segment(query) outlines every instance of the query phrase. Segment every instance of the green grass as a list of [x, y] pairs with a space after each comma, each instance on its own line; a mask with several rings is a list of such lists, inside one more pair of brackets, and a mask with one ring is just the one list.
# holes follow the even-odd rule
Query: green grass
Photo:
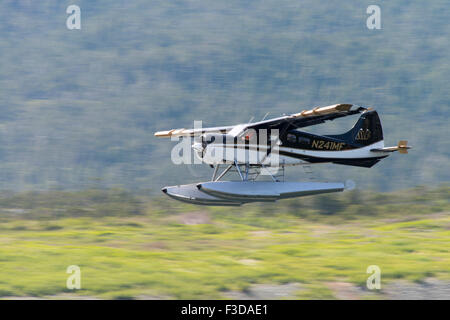
[[[448, 188], [438, 191], [421, 191], [420, 200], [414, 200], [417, 195], [409, 191], [387, 195], [383, 203], [366, 198], [365, 205], [373, 214], [354, 216], [351, 203], [345, 203], [352, 194], [343, 194], [330, 198], [343, 202], [342, 211], [332, 214], [314, 212], [320, 208], [309, 207], [308, 202], [318, 204], [314, 197], [294, 200], [303, 205], [305, 212], [301, 213], [288, 200], [262, 209], [262, 205], [248, 205], [238, 209], [193, 207], [169, 200], [140, 201], [141, 211], [127, 216], [99, 216], [93, 211], [92, 216], [71, 217], [65, 215], [57, 216], [49, 209], [40, 216], [23, 218], [4, 214], [0, 223], [0, 296], [54, 297], [66, 293], [112, 299], [128, 299], [143, 296], [180, 299], [224, 299], [227, 291], [246, 291], [253, 284], [299, 282], [303, 289], [296, 292], [294, 298], [309, 299], [335, 298], [327, 283], [337, 281], [349, 282], [357, 286], [365, 286], [367, 277], [366, 268], [370, 265], [377, 265], [381, 268], [382, 286], [399, 278], [418, 282], [428, 277], [450, 279], [450, 222]], [[66, 290], [66, 270], [69, 265], [80, 265], [82, 289], [76, 291]], [[209, 218], [202, 224], [185, 224], [184, 219], [189, 212]], [[378, 195], [363, 195], [378, 199]]]

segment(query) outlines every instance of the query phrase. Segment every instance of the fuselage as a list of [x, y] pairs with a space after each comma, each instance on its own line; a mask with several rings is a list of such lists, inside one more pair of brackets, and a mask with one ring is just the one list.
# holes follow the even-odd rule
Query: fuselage
[[366, 146], [350, 146], [346, 143], [335, 139], [331, 139], [325, 136], [317, 136], [314, 138], [310, 138], [308, 143], [306, 139], [300, 143], [285, 143], [282, 141], [272, 146], [265, 144], [247, 144], [239, 143], [233, 144], [218, 142], [210, 143], [203, 149], [194, 150], [196, 155], [202, 162], [212, 165], [223, 164], [233, 164], [235, 161], [240, 164], [261, 165], [276, 167], [284, 165], [295, 165], [307, 163], [328, 163], [344, 164], [366, 167], [370, 167], [377, 163], [379, 160], [388, 156], [386, 153], [370, 151], [374, 149], [380, 149], [384, 147], [384, 141], [382, 140]]
[[198, 158], [209, 165], [240, 163], [238, 164], [261, 165], [276, 167], [286, 165], [294, 165], [306, 163], [323, 163], [327, 162], [346, 165], [366, 167], [371, 167], [383, 158], [389, 156], [384, 152], [379, 152], [374, 150], [384, 148], [384, 143], [380, 120], [376, 111], [364, 113], [351, 130], [341, 135], [318, 135], [301, 131], [297, 129], [274, 134], [266, 129], [235, 137], [225, 134], [211, 134], [202, 136], [200, 141], [194, 143], [193, 147]]

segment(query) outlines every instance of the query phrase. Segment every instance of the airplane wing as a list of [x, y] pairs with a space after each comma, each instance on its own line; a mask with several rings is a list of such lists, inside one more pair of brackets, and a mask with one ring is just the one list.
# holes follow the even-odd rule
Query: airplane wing
[[285, 131], [296, 128], [300, 128], [314, 125], [322, 123], [326, 121], [359, 113], [369, 110], [370, 109], [350, 104], [336, 104], [323, 107], [317, 107], [310, 110], [305, 110], [299, 113], [284, 116], [254, 123], [251, 123], [241, 127], [241, 131], [237, 132], [237, 128], [233, 129], [230, 133], [234, 132], [235, 135], [241, 135], [249, 129], [259, 130], [260, 129], [279, 129]]
[[360, 113], [369, 109], [362, 107], [350, 104], [337, 104], [323, 107], [317, 107], [310, 110], [305, 110], [299, 113], [288, 115], [253, 123], [244, 124], [240, 124], [233, 126], [207, 128], [191, 129], [173, 129], [166, 131], [160, 131], [155, 133], [155, 136], [159, 137], [186, 136], [198, 136], [204, 133], [226, 133], [233, 136], [239, 136], [249, 129], [259, 130], [260, 129], [279, 129], [288, 130], [291, 128], [299, 128], [314, 125], [337, 118], [359, 113]]
[[154, 134], [157, 137], [170, 137], [191, 136], [189, 137], [199, 136], [203, 134], [204, 133], [226, 133], [233, 129], [235, 127], [233, 126], [226, 126], [224, 127], [214, 127], [208, 128], [186, 129], [182, 128], [178, 129], [173, 129], [165, 131], [159, 131]]

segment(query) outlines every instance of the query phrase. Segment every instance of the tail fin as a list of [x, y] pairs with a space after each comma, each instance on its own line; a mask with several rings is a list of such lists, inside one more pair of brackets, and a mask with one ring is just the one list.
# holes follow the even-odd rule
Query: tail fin
[[379, 141], [383, 141], [383, 133], [380, 119], [377, 112], [373, 110], [374, 111], [367, 111], [362, 114], [352, 129], [342, 135], [338, 135], [330, 136], [336, 138], [341, 139], [345, 141], [350, 144], [362, 146], [367, 146]]

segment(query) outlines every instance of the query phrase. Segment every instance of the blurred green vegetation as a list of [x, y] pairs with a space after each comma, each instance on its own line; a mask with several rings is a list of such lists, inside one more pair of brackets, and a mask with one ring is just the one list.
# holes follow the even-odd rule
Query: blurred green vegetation
[[[70, 192], [1, 193], [0, 201], [0, 297], [6, 298], [15, 296], [52, 298], [79, 297], [83, 296], [118, 299], [145, 298], [220, 299], [229, 297], [229, 292], [247, 292], [253, 284], [274, 284], [299, 283], [302, 289], [293, 293], [293, 298], [336, 298], [329, 282], [348, 282], [359, 288], [365, 288], [367, 266], [377, 264], [382, 270], [382, 291], [362, 298], [381, 298], [386, 284], [399, 279], [419, 282], [428, 277], [450, 280], [450, 186], [443, 185], [437, 188], [420, 187], [389, 193], [382, 193], [356, 190], [337, 194], [284, 200], [274, 204], [248, 204], [240, 208], [216, 207], [202, 207], [184, 204], [164, 197], [157, 198], [134, 194], [119, 189]], [[82, 290], [74, 291], [66, 289], [66, 270], [69, 265], [81, 266]]]
[[[49, 190], [121, 187], [158, 193], [161, 186], [200, 180], [211, 173], [199, 168], [199, 176], [194, 176], [183, 166], [175, 166], [169, 160], [172, 143], [153, 138], [156, 130], [193, 126], [193, 120], [203, 120], [206, 126], [225, 125], [248, 121], [253, 116], [259, 120], [267, 111], [272, 116], [300, 111], [306, 108], [343, 102], [371, 106], [380, 111], [387, 145], [395, 145], [399, 139], [407, 139], [414, 148], [410, 155], [389, 157], [371, 170], [323, 165], [317, 174], [330, 180], [353, 179], [362, 187], [386, 191], [422, 184], [434, 185], [450, 180], [449, 110], [450, 94], [448, 87], [450, 80], [449, 4], [447, 0], [382, 2], [381, 6], [382, 30], [368, 30], [366, 8], [374, 2], [363, 0], [324, 2], [310, 0], [264, 1], [198, 1], [96, 0], [59, 1], [5, 0], [0, 2], [0, 188], [6, 190]], [[82, 30], [66, 30], [66, 8], [70, 3], [81, 6]], [[325, 132], [347, 130], [351, 123], [340, 126], [337, 121], [323, 128]], [[292, 170], [290, 175], [294, 180], [300, 177], [300, 170]]]

